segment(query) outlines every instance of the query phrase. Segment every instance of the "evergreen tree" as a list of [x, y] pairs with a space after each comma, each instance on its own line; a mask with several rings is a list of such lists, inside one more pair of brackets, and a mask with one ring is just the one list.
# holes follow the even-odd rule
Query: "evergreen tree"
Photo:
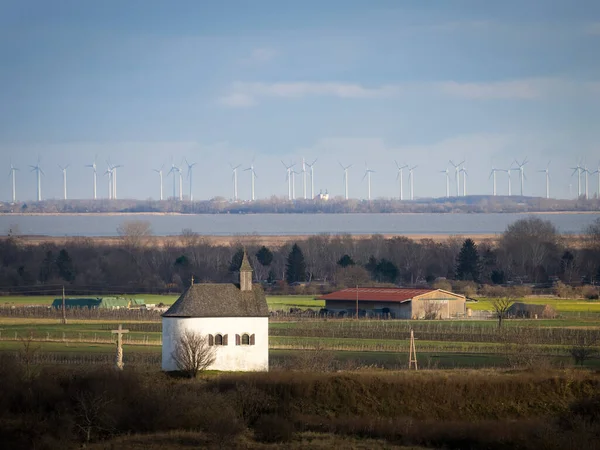
[[355, 264], [354, 260], [348, 255], [346, 254], [344, 254], [337, 263], [340, 267], [345, 268], [349, 266], [354, 266]]
[[239, 248], [234, 254], [230, 263], [229, 270], [229, 271], [233, 273], [238, 271], [241, 265], [243, 257], [244, 252], [243, 248]]
[[262, 246], [255, 255], [259, 263], [263, 266], [268, 266], [272, 263], [273, 259], [273, 255], [272, 251], [265, 246]]
[[398, 269], [394, 263], [384, 258], [382, 258], [379, 262], [376, 267], [376, 276], [378, 281], [383, 282], [395, 283], [398, 276]]
[[461, 280], [467, 280], [478, 281], [480, 272], [480, 264], [477, 246], [471, 238], [465, 240], [457, 259], [457, 271], [456, 269], [457, 278]]
[[302, 252], [300, 248], [297, 244], [294, 244], [291, 251], [288, 256], [287, 260], [286, 269], [286, 280], [288, 284], [296, 282], [301, 282], [306, 281], [306, 265], [304, 257]]
[[56, 260], [56, 264], [60, 277], [69, 282], [75, 280], [75, 272], [73, 263], [71, 257], [65, 249], [62, 249], [59, 254]]

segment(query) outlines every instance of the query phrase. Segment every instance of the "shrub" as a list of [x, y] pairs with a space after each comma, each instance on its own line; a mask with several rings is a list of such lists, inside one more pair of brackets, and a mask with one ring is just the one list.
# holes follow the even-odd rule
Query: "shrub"
[[435, 289], [439, 289], [448, 291], [452, 291], [452, 287], [451, 283], [448, 280], [442, 279], [435, 281], [432, 286]]
[[555, 295], [562, 298], [573, 298], [574, 294], [573, 288], [571, 286], [567, 285], [560, 281], [558, 281], [555, 285], [553, 290]]
[[471, 281], [455, 281], [453, 284], [453, 288], [454, 292], [464, 295], [468, 297], [472, 297], [476, 294], [477, 290], [477, 284]]
[[294, 431], [293, 424], [286, 419], [276, 415], [264, 415], [259, 418], [255, 424], [254, 431], [255, 439], [260, 442], [267, 443], [277, 443], [290, 442], [292, 439]]
[[479, 292], [483, 297], [492, 298], [498, 298], [507, 297], [508, 295], [507, 289], [501, 286], [495, 285], [484, 285], [480, 288]]
[[591, 300], [595, 300], [599, 298], [599, 293], [598, 288], [595, 287], [590, 285], [586, 285], [581, 288], [581, 295], [586, 299]]

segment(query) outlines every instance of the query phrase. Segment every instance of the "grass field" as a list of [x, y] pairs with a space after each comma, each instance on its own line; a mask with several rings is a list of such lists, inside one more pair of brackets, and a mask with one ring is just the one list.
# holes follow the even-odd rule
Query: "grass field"
[[[324, 307], [324, 300], [315, 300], [314, 296], [267, 296], [267, 300], [270, 310], [288, 310], [292, 308], [308, 309], [309, 308], [317, 310]], [[58, 296], [0, 296], [0, 306], [15, 306], [44, 305], [51, 305]], [[121, 296], [128, 298], [136, 298], [143, 299], [146, 304], [159, 304], [170, 305], [177, 300], [178, 295], [157, 295], [147, 294], [132, 295], [122, 294]], [[89, 297], [96, 297], [93, 295], [85, 296], [68, 296], [68, 298]]]
[[[569, 299], [554, 298], [521, 298], [514, 301], [530, 304], [545, 305], [547, 304], [554, 308], [558, 313], [577, 313], [581, 312], [588, 313], [600, 313], [600, 300]], [[483, 310], [492, 311], [493, 308], [491, 299], [485, 298], [479, 298], [477, 302], [468, 302], [466, 306], [474, 310]]]

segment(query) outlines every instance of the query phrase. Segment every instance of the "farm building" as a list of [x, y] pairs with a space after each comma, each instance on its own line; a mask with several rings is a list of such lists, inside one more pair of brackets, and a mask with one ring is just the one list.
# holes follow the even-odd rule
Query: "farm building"
[[[69, 298], [65, 299], [65, 308], [87, 308], [92, 309], [96, 308], [105, 309], [124, 309], [141, 308], [145, 307], [145, 303], [143, 299], [131, 299], [120, 297], [105, 297], [101, 298]], [[62, 298], [53, 300], [52, 307], [57, 308], [62, 308]]]
[[319, 297], [325, 301], [325, 309], [329, 312], [340, 315], [356, 315], [358, 309], [359, 316], [388, 316], [393, 318], [402, 319], [443, 318], [463, 317], [465, 313], [465, 296], [438, 289], [385, 288], [348, 288]]
[[227, 371], [268, 371], [268, 308], [264, 291], [260, 285], [252, 285], [252, 269], [245, 252], [240, 267], [239, 284], [192, 284], [162, 316], [162, 370], [167, 371], [179, 370], [173, 356], [184, 332], [189, 331], [208, 337], [208, 346], [216, 346], [215, 361], [208, 369]]
[[506, 316], [514, 318], [529, 318], [527, 319], [542, 318], [547, 319], [556, 317], [556, 311], [549, 305], [529, 304], [520, 302], [516, 302], [511, 305], [507, 311]]

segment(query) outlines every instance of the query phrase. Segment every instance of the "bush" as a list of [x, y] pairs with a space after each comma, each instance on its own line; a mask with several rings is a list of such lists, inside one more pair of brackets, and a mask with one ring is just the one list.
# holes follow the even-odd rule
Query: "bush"
[[586, 285], [581, 288], [581, 294], [585, 299], [592, 300], [597, 300], [599, 297], [599, 293], [598, 288], [595, 287], [590, 285]]
[[259, 418], [255, 424], [254, 431], [255, 439], [260, 442], [267, 443], [278, 443], [289, 442], [292, 440], [294, 431], [293, 424], [286, 419], [275, 415], [264, 415]]
[[467, 297], [473, 297], [477, 292], [477, 286], [475, 282], [469, 281], [455, 281], [453, 284], [453, 291], [460, 294], [464, 295]]
[[501, 286], [495, 285], [483, 285], [479, 290], [480, 295], [484, 297], [491, 298], [499, 298], [508, 297], [507, 289]]
[[452, 287], [451, 283], [448, 280], [442, 279], [435, 281], [432, 286], [435, 289], [439, 289], [447, 291], [452, 291]]
[[563, 283], [564, 282], [558, 281], [555, 285], [553, 289], [555, 295], [561, 298], [573, 298], [574, 296], [574, 291], [572, 287]]

